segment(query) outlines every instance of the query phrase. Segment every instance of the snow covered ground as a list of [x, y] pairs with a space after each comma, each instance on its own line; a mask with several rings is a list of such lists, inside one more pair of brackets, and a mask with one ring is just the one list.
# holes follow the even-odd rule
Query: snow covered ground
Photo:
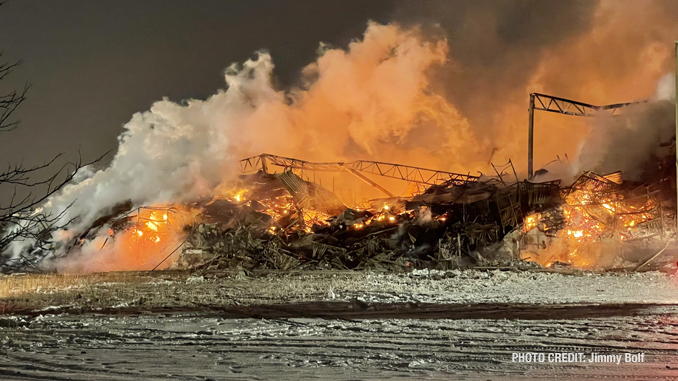
[[[594, 379], [672, 380], [678, 378], [678, 283], [675, 276], [657, 272], [622, 274], [593, 274], [563, 275], [558, 273], [498, 271], [417, 271], [408, 274], [336, 273], [243, 276], [209, 279], [199, 276], [142, 276], [126, 282], [114, 282], [100, 276], [96, 283], [85, 279], [78, 288], [28, 290], [1, 300], [6, 307], [21, 304], [34, 307], [32, 314], [0, 316], [0, 380], [50, 379], [55, 380], [217, 380], [226, 379], [249, 380], [359, 380], [368, 379], [493, 380]], [[262, 311], [284, 311], [283, 307], [297, 303], [315, 308], [326, 304], [349, 306], [348, 314], [324, 318], [225, 318], [232, 309], [263, 307]], [[643, 363], [601, 363], [513, 362], [513, 353], [580, 353], [588, 358], [594, 354], [612, 355], [645, 354]], [[405, 306], [407, 318], [395, 319], [373, 312], [388, 306]], [[356, 311], [383, 317], [379, 319], [351, 317]], [[418, 313], [428, 308], [441, 308], [443, 315]], [[148, 313], [154, 306], [171, 308], [165, 313]]]
[[114, 308], [169, 308], [177, 310], [199, 306], [217, 306], [279, 304], [322, 301], [358, 301], [386, 303], [493, 304], [563, 304], [590, 303], [678, 304], [678, 277], [659, 272], [562, 275], [557, 273], [526, 271], [449, 271], [445, 272], [424, 270], [400, 274], [378, 274], [363, 272], [333, 272], [309, 274], [284, 274], [276, 273], [260, 276], [235, 276], [212, 278], [193, 275], [162, 274], [126, 276], [125, 281], [111, 281], [121, 276], [117, 275], [78, 279], [78, 287], [72, 287], [61, 281], [57, 282], [58, 287], [44, 287], [51, 279], [42, 279], [38, 283], [26, 279], [27, 284], [40, 283], [41, 286], [23, 287], [21, 292], [10, 293], [0, 301], [14, 311], [49, 310], [56, 313], [62, 310], [98, 311]]
[[[678, 317], [671, 316], [618, 317], [568, 320], [566, 316], [553, 320], [370, 320], [350, 321], [327, 319], [224, 319], [215, 317], [142, 315], [138, 316], [50, 316], [0, 329], [0, 380], [48, 379], [55, 380], [226, 380], [391, 380], [407, 378], [423, 380], [543, 380], [547, 379], [594, 380], [624, 379], [643, 380], [675, 380], [678, 375]], [[644, 363], [519, 363], [511, 361], [515, 352], [545, 353], [584, 353], [587, 358], [593, 353], [609, 354], [644, 353]]]
[[483, 271], [455, 271], [443, 272], [423, 270], [406, 275], [384, 275], [366, 274], [353, 291], [350, 287], [339, 293], [343, 298], [356, 298], [368, 301], [394, 302], [411, 301], [434, 303], [515, 303], [542, 304], [577, 303], [646, 303], [669, 304], [678, 303], [678, 280], [675, 276], [657, 272], [618, 274], [604, 274], [584, 273], [578, 276], [541, 272]]

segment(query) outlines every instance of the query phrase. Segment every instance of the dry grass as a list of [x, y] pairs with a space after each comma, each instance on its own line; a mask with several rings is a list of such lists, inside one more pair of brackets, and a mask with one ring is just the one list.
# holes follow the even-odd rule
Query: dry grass
[[110, 272], [106, 273], [84, 274], [18, 274], [6, 276], [0, 276], [0, 298], [6, 298], [15, 297], [28, 294], [41, 293], [48, 294], [86, 288], [97, 285], [113, 283], [131, 284], [146, 283], [169, 276], [181, 279], [186, 277], [176, 273], [159, 273], [155, 276], [149, 273], [127, 272]]
[[45, 275], [41, 274], [37, 275], [32, 274], [30, 275], [18, 275], [4, 276], [0, 278], [0, 297], [3, 298], [29, 293], [38, 292], [46, 292], [73, 287], [80, 287], [88, 282], [82, 275]]
[[124, 307], [139, 308], [180, 308], [184, 307], [197, 308], [208, 306], [221, 306], [235, 304], [260, 304], [321, 299], [327, 298], [328, 290], [340, 290], [356, 283], [354, 278], [362, 275], [356, 274], [337, 276], [327, 275], [319, 277], [278, 275], [259, 277], [244, 277], [236, 275], [223, 278], [207, 280], [200, 277], [192, 277], [187, 273], [162, 271], [153, 273], [145, 272], [125, 272], [92, 274], [86, 275], [71, 274], [29, 275], [0, 277], [0, 313], [22, 311], [48, 311], [57, 309], [80, 310], [93, 310]]

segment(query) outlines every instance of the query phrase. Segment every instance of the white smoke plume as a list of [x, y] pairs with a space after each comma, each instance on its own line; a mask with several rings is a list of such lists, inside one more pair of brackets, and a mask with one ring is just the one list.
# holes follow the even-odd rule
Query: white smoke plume
[[676, 99], [676, 89], [675, 74], [669, 73], [660, 79], [655, 96], [657, 100], [662, 101], [670, 101]]
[[670, 154], [664, 146], [670, 145], [672, 139], [675, 135], [675, 84], [673, 75], [667, 75], [659, 81], [656, 93], [647, 102], [631, 105], [623, 109], [623, 114], [618, 116], [604, 116], [596, 117], [593, 121], [588, 139], [584, 142], [577, 163], [578, 172], [589, 169], [603, 174], [621, 170], [625, 179], [636, 180], [641, 180], [649, 160]]
[[571, 158], [562, 157], [543, 166], [549, 172], [536, 174], [534, 181], [547, 181], [561, 179], [566, 184], [573, 182], [582, 172], [588, 170], [603, 174], [622, 171], [624, 179], [639, 181], [648, 178], [644, 172], [653, 168], [653, 161], [672, 154], [670, 147], [675, 135], [675, 83], [673, 74], [667, 74], [658, 81], [655, 93], [646, 99], [623, 108], [615, 115], [604, 114], [588, 119], [588, 133], [580, 138], [580, 147]]

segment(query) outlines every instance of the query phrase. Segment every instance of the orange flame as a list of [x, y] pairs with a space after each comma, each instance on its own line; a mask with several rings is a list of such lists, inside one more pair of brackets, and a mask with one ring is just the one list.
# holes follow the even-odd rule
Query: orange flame
[[[611, 258], [614, 254], [615, 241], [620, 244], [634, 237], [642, 237], [647, 234], [647, 229], [643, 229], [644, 223], [658, 219], [661, 212], [658, 201], [647, 194], [626, 199], [623, 193], [612, 188], [601, 188], [601, 181], [594, 180], [585, 181], [572, 189], [565, 198], [565, 204], [559, 208], [564, 218], [564, 227], [554, 235], [558, 242], [552, 241], [549, 247], [537, 249], [537, 258], [532, 257], [529, 253], [523, 253], [543, 265], [552, 265], [554, 261], [564, 262], [580, 268], [589, 268], [599, 264], [603, 255]], [[526, 216], [523, 226], [523, 233], [540, 226], [543, 216], [538, 213]]]

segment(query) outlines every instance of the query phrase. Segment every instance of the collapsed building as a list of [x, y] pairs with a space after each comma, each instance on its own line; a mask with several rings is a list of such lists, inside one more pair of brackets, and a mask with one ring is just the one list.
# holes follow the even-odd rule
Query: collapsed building
[[[189, 244], [177, 266], [234, 266], [236, 255], [243, 255], [254, 267], [275, 268], [379, 268], [426, 267], [441, 268], [504, 264], [523, 265], [527, 262], [546, 267], [574, 267], [587, 269], [640, 268], [654, 261], [654, 265], [670, 262], [678, 250], [669, 244], [676, 235], [676, 197], [675, 140], [663, 145], [672, 151], [654, 159], [642, 181], [626, 181], [621, 172], [598, 174], [586, 170], [571, 184], [562, 185], [560, 180], [538, 182], [533, 170], [534, 110], [573, 116], [618, 115], [628, 106], [639, 103], [622, 103], [599, 106], [543, 94], [530, 94], [528, 158], [528, 180], [520, 181], [511, 161], [500, 167], [492, 166], [495, 174], [474, 176], [396, 164], [368, 161], [316, 163], [264, 154], [240, 161], [244, 175], [237, 189], [220, 201], [244, 205], [251, 211], [227, 221], [213, 218]], [[381, 193], [380, 197], [359, 201], [344, 197], [336, 190], [333, 177], [331, 191], [323, 187], [321, 173], [348, 173]], [[397, 196], [381, 184], [394, 179], [407, 183], [406, 189]], [[226, 247], [219, 255], [215, 250], [215, 243]], [[206, 215], [219, 215], [209, 210], [215, 207], [206, 205]], [[277, 196], [272, 196], [271, 188], [277, 189]], [[270, 190], [261, 193], [262, 184]]]
[[[573, 267], [585, 269], [634, 268], [646, 265], [649, 259], [658, 265], [671, 259], [676, 250], [669, 246], [669, 238], [675, 236], [675, 182], [669, 172], [659, 173], [653, 181], [643, 183], [624, 181], [621, 172], [601, 175], [585, 171], [572, 185], [562, 186], [560, 180], [542, 182], [520, 181], [511, 162], [494, 169], [494, 175], [475, 176], [396, 164], [368, 161], [318, 163], [265, 154], [241, 160], [241, 174], [236, 181], [218, 187], [212, 197], [180, 205], [133, 208], [131, 203], [121, 204], [64, 245], [46, 248], [49, 255], [63, 258], [88, 248], [89, 252], [126, 251], [130, 253], [122, 268], [147, 269], [181, 268], [211, 270], [235, 269], [254, 270], [364, 269], [394, 271], [412, 268], [466, 268], [479, 266], [544, 267]], [[379, 193], [381, 197], [358, 199], [341, 191], [333, 179], [343, 174]], [[387, 179], [406, 186], [398, 196], [379, 183]], [[328, 173], [332, 176], [332, 190], [321, 184]], [[24, 267], [37, 268], [29, 258], [22, 255]]]
[[[675, 235], [675, 207], [666, 178], [650, 185], [625, 182], [620, 172], [604, 175], [585, 172], [571, 186], [562, 187], [560, 181], [537, 182], [519, 181], [511, 162], [500, 168], [495, 167], [495, 176], [475, 176], [379, 162], [317, 163], [265, 154], [240, 161], [242, 173], [237, 182], [218, 190], [213, 198], [193, 202], [178, 209], [138, 209], [133, 213], [113, 218], [109, 224], [112, 230], [130, 232], [131, 239], [153, 245], [166, 239], [157, 235], [163, 225], [178, 225], [176, 215], [183, 215], [181, 230], [174, 226], [174, 234], [185, 238], [174, 247], [154, 268], [171, 264], [173, 268], [218, 269], [365, 269], [395, 271], [410, 268], [464, 268], [476, 266], [611, 268], [636, 268], [659, 252], [667, 254], [668, 237]], [[318, 182], [320, 172], [347, 173], [383, 193], [384, 197], [365, 200], [350, 205]], [[396, 179], [407, 184], [410, 194], [397, 196], [379, 184], [377, 177]]]
[[474, 266], [573, 267], [585, 269], [633, 269], [648, 268], [672, 261], [678, 249], [675, 244], [676, 202], [675, 140], [661, 145], [671, 151], [652, 159], [643, 181], [627, 181], [621, 172], [602, 174], [586, 171], [570, 184], [561, 184], [561, 180], [537, 181], [549, 172], [543, 168], [533, 173], [534, 110], [574, 116], [615, 115], [632, 102], [600, 106], [535, 93], [530, 95], [528, 157], [528, 179], [520, 181], [511, 161], [500, 167], [492, 165], [494, 174], [471, 175], [391, 163], [363, 160], [348, 162], [313, 162], [267, 154], [241, 159], [239, 179], [217, 187], [209, 198], [176, 205], [158, 205], [134, 208], [131, 202], [119, 204], [81, 233], [57, 243], [49, 240], [51, 231], [39, 232], [34, 236], [43, 238], [10, 263], [4, 263], [3, 272], [32, 267], [46, 258], [59, 260], [76, 252], [101, 253], [105, 263], [107, 253], [128, 252], [119, 269], [189, 268], [194, 269], [351, 269], [462, 268]]

